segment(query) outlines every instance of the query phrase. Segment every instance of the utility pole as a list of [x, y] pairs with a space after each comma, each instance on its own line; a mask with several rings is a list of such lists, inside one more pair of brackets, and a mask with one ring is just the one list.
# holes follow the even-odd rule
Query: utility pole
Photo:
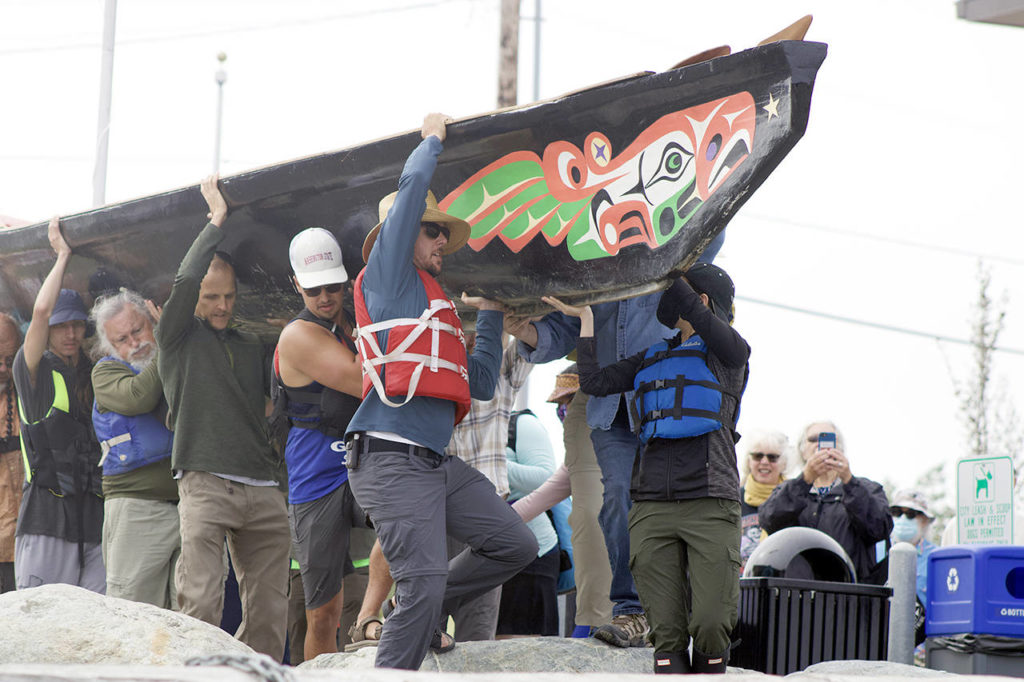
[[99, 207], [105, 203], [105, 186], [106, 182], [112, 91], [112, 83], [116, 14], [116, 0], [105, 0], [101, 74], [96, 151], [93, 180], [93, 207]]
[[520, 14], [519, 7], [520, 0], [501, 0], [501, 20], [499, 54], [499, 68], [498, 101], [497, 106], [501, 108], [513, 106], [517, 103], [517, 94], [518, 46]]
[[218, 88], [216, 118], [213, 171], [214, 174], [219, 174], [220, 168], [221, 134], [222, 130], [223, 98], [223, 87], [227, 78], [226, 72], [224, 68], [224, 63], [227, 57], [225, 52], [220, 52], [217, 57], [219, 63], [219, 67], [215, 74], [215, 78]]
[[535, 14], [534, 18], [535, 28], [534, 51], [533, 78], [533, 101], [536, 102], [540, 100], [540, 90], [539, 86], [540, 82], [541, 44], [541, 0], [535, 0]]

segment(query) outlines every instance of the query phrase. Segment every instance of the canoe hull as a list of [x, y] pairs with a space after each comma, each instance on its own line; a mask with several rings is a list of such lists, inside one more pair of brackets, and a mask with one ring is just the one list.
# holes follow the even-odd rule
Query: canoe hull
[[[662, 73], [640, 75], [544, 102], [467, 119], [451, 125], [432, 186], [442, 205], [473, 224], [471, 244], [446, 259], [441, 284], [453, 295], [463, 291], [504, 301], [519, 313], [541, 312], [540, 296], [548, 293], [579, 304], [613, 300], [657, 290], [673, 275], [686, 269], [800, 139], [806, 129], [815, 75], [827, 52], [824, 44], [788, 40]], [[236, 315], [248, 328], [269, 333], [268, 319], [289, 317], [300, 304], [290, 285], [287, 246], [293, 234], [311, 225], [326, 227], [338, 237], [351, 278], [361, 267], [360, 245], [377, 218], [377, 200], [394, 190], [406, 158], [420, 140], [416, 131], [346, 149], [247, 172], [221, 180], [231, 210], [223, 248], [233, 253], [240, 284]], [[85, 292], [98, 269], [157, 301], [166, 299], [181, 257], [204, 223], [206, 207], [195, 185], [63, 218], [64, 232], [75, 253], [65, 285]], [[0, 294], [27, 320], [37, 290], [53, 262], [44, 223], [0, 233]]]

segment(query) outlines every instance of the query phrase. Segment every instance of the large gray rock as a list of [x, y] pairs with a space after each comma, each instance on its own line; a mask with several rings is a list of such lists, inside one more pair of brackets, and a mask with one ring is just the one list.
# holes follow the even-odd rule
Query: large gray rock
[[922, 677], [947, 676], [952, 673], [938, 671], [906, 664], [883, 661], [849, 660], [847, 661], [830, 661], [814, 664], [808, 667], [803, 671], [791, 674], [786, 677], [813, 675], [834, 677], [865, 676], [880, 677], [884, 676], [905, 678], [910, 677]]
[[[511, 672], [546, 673], [561, 672], [652, 673], [653, 648], [615, 648], [591, 639], [578, 639], [551, 637], [531, 637], [498, 641], [460, 642], [453, 651], [443, 654], [429, 652], [419, 671], [458, 672], [462, 673]], [[352, 653], [324, 654], [299, 666], [301, 670], [318, 669], [365, 669], [372, 668], [376, 651], [372, 646]]]
[[181, 665], [189, 658], [219, 654], [255, 654], [250, 648], [216, 627], [184, 615], [153, 606], [105, 596], [74, 586], [57, 584], [0, 594], [0, 662], [11, 664], [19, 663]]

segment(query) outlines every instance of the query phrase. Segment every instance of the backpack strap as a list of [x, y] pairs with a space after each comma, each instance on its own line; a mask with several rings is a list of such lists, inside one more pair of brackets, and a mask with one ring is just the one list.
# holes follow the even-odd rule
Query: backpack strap
[[517, 422], [519, 417], [525, 414], [536, 416], [530, 409], [525, 409], [523, 410], [515, 411], [511, 413], [509, 421], [508, 430], [507, 447], [515, 452], [517, 441]]

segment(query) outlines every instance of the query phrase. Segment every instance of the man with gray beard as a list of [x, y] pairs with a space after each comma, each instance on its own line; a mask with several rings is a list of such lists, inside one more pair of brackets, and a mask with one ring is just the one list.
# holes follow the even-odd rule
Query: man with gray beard
[[166, 426], [167, 406], [157, 368], [157, 349], [153, 329], [160, 310], [136, 293], [122, 289], [120, 293], [99, 299], [90, 314], [97, 330], [97, 361], [91, 373], [94, 391], [93, 424], [102, 449], [104, 513], [102, 552], [107, 571], [107, 595], [171, 608], [176, 602], [174, 571], [180, 552], [180, 542], [177, 485], [172, 476], [170, 462], [173, 434]]

